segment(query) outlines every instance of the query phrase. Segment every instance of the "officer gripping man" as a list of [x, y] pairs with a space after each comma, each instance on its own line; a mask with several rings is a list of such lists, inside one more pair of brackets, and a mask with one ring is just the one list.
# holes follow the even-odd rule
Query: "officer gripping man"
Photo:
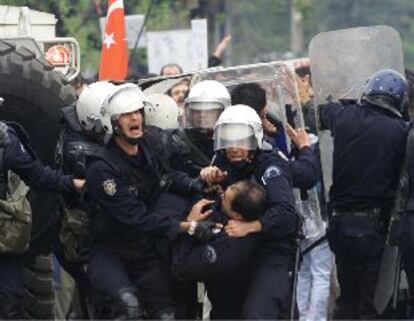
[[389, 212], [392, 206], [404, 153], [406, 125], [401, 117], [407, 104], [408, 86], [404, 76], [393, 70], [384, 69], [373, 74], [364, 89], [360, 103], [329, 103], [319, 108], [321, 127], [331, 130], [334, 141], [333, 164], [333, 183], [330, 190], [330, 205], [333, 209], [328, 236], [330, 246], [335, 254], [341, 295], [337, 303], [336, 317], [343, 319], [351, 319], [358, 318], [367, 319], [376, 317], [373, 300], [389, 219]]
[[237, 181], [248, 179], [253, 179], [265, 189], [267, 205], [266, 211], [259, 219], [249, 222], [230, 220], [225, 227], [226, 234], [235, 237], [243, 237], [252, 233], [261, 233], [263, 240], [257, 252], [257, 261], [251, 272], [252, 276], [246, 299], [243, 308], [242, 317], [249, 319], [274, 319], [280, 317], [282, 312], [288, 305], [290, 294], [290, 279], [289, 274], [294, 265], [296, 249], [296, 238], [298, 227], [298, 218], [296, 213], [291, 181], [287, 162], [279, 156], [278, 152], [263, 145], [263, 131], [261, 119], [253, 109], [244, 105], [236, 105], [227, 108], [220, 116], [215, 126], [214, 135], [214, 148], [216, 152], [215, 166], [204, 168], [201, 172], [201, 178], [209, 184], [221, 184], [226, 187]]
[[[207, 289], [208, 296], [212, 303], [212, 309], [210, 315], [210, 319], [240, 319], [243, 305], [250, 282], [251, 271], [256, 260], [255, 253], [260, 243], [261, 238], [259, 234], [253, 234], [239, 238], [229, 237], [224, 230], [210, 229], [201, 234], [191, 233], [181, 236], [174, 246], [173, 264], [172, 269], [177, 279], [204, 282]], [[218, 222], [224, 225], [231, 219], [243, 221], [252, 221], [257, 219], [265, 213], [266, 199], [265, 190], [255, 182], [248, 180], [243, 180], [229, 186], [222, 195], [221, 202], [214, 203], [212, 215], [207, 218], [210, 220], [196, 223], [197, 227], [202, 224], [213, 227], [217, 226], [211, 221]], [[198, 209], [193, 207], [193, 211]]]
[[21, 254], [29, 247], [31, 215], [30, 206], [27, 202], [25, 195], [21, 195], [17, 198], [12, 194], [8, 184], [11, 177], [10, 171], [16, 174], [30, 187], [34, 189], [47, 190], [57, 192], [72, 192], [76, 190], [80, 191], [84, 184], [83, 180], [75, 179], [71, 176], [65, 176], [61, 172], [43, 166], [32, 151], [22, 128], [16, 124], [7, 125], [1, 121], [0, 126], [0, 133], [1, 201], [0, 211], [2, 215], [0, 219], [0, 319], [24, 318], [21, 302], [24, 290], [23, 283], [23, 266]]

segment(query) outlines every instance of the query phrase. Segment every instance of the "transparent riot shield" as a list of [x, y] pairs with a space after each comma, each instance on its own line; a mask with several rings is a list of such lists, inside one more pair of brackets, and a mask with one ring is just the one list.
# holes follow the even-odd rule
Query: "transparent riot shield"
[[[288, 66], [281, 62], [273, 62], [271, 63], [265, 63], [241, 66], [219, 69], [209, 69], [199, 72], [192, 78], [192, 83], [196, 83], [203, 80], [215, 80], [220, 82], [226, 86], [230, 91], [237, 85], [243, 83], [257, 83], [263, 87], [266, 91], [267, 101], [267, 110], [270, 115], [285, 124], [288, 120], [299, 127], [303, 125], [303, 118], [300, 105], [295, 75]], [[288, 108], [288, 112], [286, 112], [286, 105]]]
[[[282, 62], [274, 62], [270, 63], [266, 63], [203, 71], [197, 73], [191, 81], [195, 83], [202, 80], [216, 80], [221, 82], [230, 90], [240, 83], [257, 83], [263, 87], [266, 91], [267, 101], [267, 110], [271, 117], [280, 121], [284, 126], [288, 123], [294, 127], [304, 127], [303, 117], [298, 92], [296, 77], [295, 73], [288, 66]], [[318, 197], [316, 189], [312, 189], [301, 194], [299, 190], [294, 189], [297, 211], [304, 217], [304, 230], [308, 231], [312, 230], [312, 237], [317, 237], [317, 235], [322, 233], [323, 228]], [[286, 142], [287, 146], [291, 146], [289, 137], [286, 135]]]
[[[404, 64], [401, 38], [396, 30], [388, 26], [373, 26], [371, 27], [363, 27], [324, 32], [317, 35], [311, 40], [309, 47], [309, 55], [315, 101], [317, 105], [326, 103], [328, 99], [334, 101], [341, 99], [359, 99], [367, 79], [377, 71], [384, 68], [390, 68], [404, 74]], [[332, 164], [333, 142], [329, 131], [322, 131], [319, 133], [321, 158], [325, 191], [327, 200], [329, 188], [332, 184]]]
[[[338, 101], [342, 99], [349, 99], [354, 100], [359, 99], [366, 82], [371, 75], [380, 69], [389, 68], [404, 74], [402, 43], [398, 32], [389, 26], [373, 26], [348, 29], [320, 33], [313, 38], [309, 46], [309, 53], [315, 99], [316, 104], [324, 104], [327, 100]], [[374, 305], [378, 313], [382, 313], [388, 305], [392, 296], [398, 292], [399, 274], [399, 255], [398, 246], [389, 241], [392, 228], [391, 224], [380, 267], [380, 273], [374, 298]], [[332, 165], [333, 141], [329, 131], [320, 131], [320, 150], [325, 190], [327, 193], [332, 183]], [[398, 219], [398, 211], [393, 209], [391, 213], [391, 222]], [[399, 196], [397, 191], [395, 208]]]

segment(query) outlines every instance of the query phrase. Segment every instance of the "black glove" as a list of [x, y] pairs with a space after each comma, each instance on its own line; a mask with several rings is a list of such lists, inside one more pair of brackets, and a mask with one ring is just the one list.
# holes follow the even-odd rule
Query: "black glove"
[[195, 178], [197, 179], [192, 179], [190, 183], [188, 188], [190, 193], [198, 194], [202, 194], [204, 189], [204, 182], [199, 178]]
[[10, 144], [10, 140], [7, 132], [8, 128], [8, 127], [4, 122], [0, 122], [0, 148], [2, 148], [7, 146]]
[[207, 242], [215, 236], [215, 234], [212, 230], [216, 227], [216, 223], [211, 221], [200, 221], [202, 222], [198, 222], [198, 223], [193, 236], [197, 239], [203, 242]]

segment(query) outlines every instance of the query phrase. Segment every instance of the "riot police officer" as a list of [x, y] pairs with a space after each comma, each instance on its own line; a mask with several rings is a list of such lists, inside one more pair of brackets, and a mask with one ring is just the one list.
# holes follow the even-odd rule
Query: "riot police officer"
[[[88, 197], [95, 205], [97, 214], [92, 217], [91, 232], [87, 248], [89, 256], [87, 264], [88, 277], [94, 289], [112, 299], [115, 307], [115, 316], [130, 319], [142, 318], [144, 310], [150, 318], [171, 319], [174, 314], [174, 306], [170, 293], [168, 271], [158, 257], [151, 236], [165, 233], [173, 229], [184, 232], [190, 227], [188, 222], [181, 222], [168, 215], [157, 215], [151, 211], [162, 191], [162, 186], [179, 191], [181, 186], [191, 192], [191, 180], [170, 173], [160, 141], [144, 125], [144, 108], [147, 101], [137, 86], [132, 84], [120, 85], [109, 97], [101, 109], [101, 122], [103, 128], [110, 138], [108, 144], [93, 157], [88, 165], [86, 179], [89, 189]], [[169, 182], [170, 175], [174, 178]]]
[[414, 259], [412, 254], [414, 247], [414, 190], [414, 123], [412, 120], [409, 125], [409, 129], [407, 137], [406, 154], [406, 160], [408, 183], [405, 189], [404, 197], [401, 199], [405, 200], [405, 212], [401, 220], [400, 227], [401, 225], [400, 244], [401, 258], [403, 263], [403, 267], [406, 274], [409, 287], [409, 294], [410, 292], [409, 300], [408, 319], [414, 319]]
[[178, 129], [168, 133], [168, 140], [172, 146], [170, 160], [172, 168], [185, 172], [191, 177], [197, 178], [202, 168], [209, 165], [214, 154], [213, 143], [213, 130], [214, 124], [223, 110], [230, 105], [230, 95], [225, 86], [218, 82], [213, 80], [206, 80], [198, 83], [191, 89], [188, 96], [185, 101], [185, 129]]
[[23, 285], [23, 271], [22, 254], [29, 245], [31, 215], [31, 211], [24, 194], [16, 194], [10, 188], [9, 181], [11, 177], [10, 171], [16, 174], [31, 188], [38, 190], [45, 190], [61, 192], [70, 192], [82, 189], [84, 181], [67, 176], [60, 172], [43, 166], [30, 148], [29, 141], [24, 131], [19, 125], [0, 123], [1, 146], [0, 150], [1, 178], [1, 209], [2, 215], [0, 221], [0, 317], [5, 319], [24, 318], [21, 302], [24, 290]]
[[289, 274], [293, 268], [296, 249], [296, 238], [298, 222], [292, 190], [292, 185], [287, 162], [272, 148], [268, 148], [263, 143], [263, 131], [261, 119], [253, 109], [244, 105], [235, 105], [227, 108], [220, 116], [215, 126], [214, 135], [214, 148], [216, 152], [215, 166], [204, 168], [201, 172], [201, 178], [210, 184], [220, 183], [225, 187], [235, 182], [246, 179], [253, 179], [265, 189], [267, 205], [265, 213], [258, 219], [251, 222], [246, 222], [231, 220], [225, 227], [226, 232], [229, 236], [242, 237], [252, 233], [261, 233], [263, 240], [257, 252], [257, 260], [252, 272], [251, 280], [243, 310], [243, 317], [250, 319], [273, 319], [278, 318], [287, 306], [289, 300], [290, 286]]
[[329, 243], [335, 255], [341, 292], [336, 311], [338, 318], [375, 318], [376, 314], [373, 304], [373, 299], [379, 272], [380, 262], [384, 247], [389, 216], [404, 154], [406, 127], [402, 115], [407, 104], [408, 86], [404, 76], [393, 70], [384, 69], [373, 74], [365, 86], [360, 103], [330, 103], [319, 107], [321, 127], [331, 130], [334, 140], [333, 163], [333, 183], [330, 190], [330, 204], [333, 210], [328, 235]]

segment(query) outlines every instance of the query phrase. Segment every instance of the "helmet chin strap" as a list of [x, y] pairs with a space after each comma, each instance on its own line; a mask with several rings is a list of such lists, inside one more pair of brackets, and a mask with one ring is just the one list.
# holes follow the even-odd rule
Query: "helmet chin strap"
[[113, 130], [114, 134], [125, 139], [130, 145], [138, 145], [142, 137], [142, 136], [135, 138], [127, 137], [123, 131], [121, 129], [117, 120], [113, 120], [112, 122]]

